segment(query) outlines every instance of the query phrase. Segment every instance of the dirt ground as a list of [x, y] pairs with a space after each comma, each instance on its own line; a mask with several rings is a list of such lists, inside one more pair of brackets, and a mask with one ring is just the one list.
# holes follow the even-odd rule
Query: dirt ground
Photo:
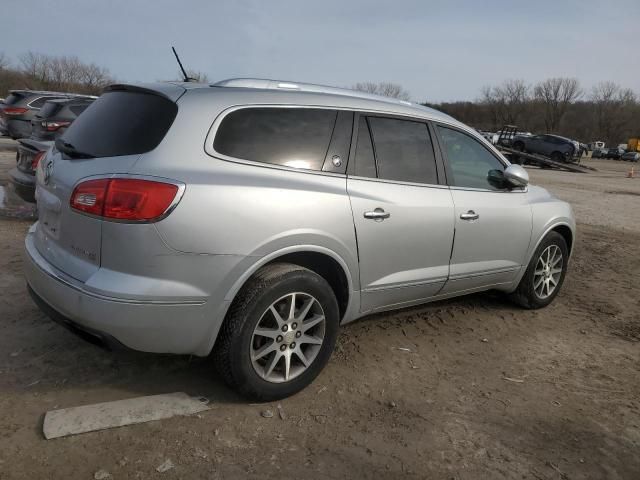
[[[532, 179], [573, 204], [579, 223], [577, 244], [564, 289], [552, 305], [540, 311], [523, 311], [496, 294], [481, 294], [387, 314], [376, 315], [344, 327], [331, 362], [310, 388], [280, 403], [285, 418], [278, 416], [277, 404], [252, 405], [234, 395], [218, 380], [208, 359], [107, 352], [85, 343], [46, 318], [28, 298], [22, 274], [21, 246], [29, 222], [0, 218], [0, 479], [75, 478], [91, 479], [102, 469], [115, 478], [295, 478], [546, 479], [639, 479], [640, 471], [640, 179], [624, 179], [630, 164], [612, 161], [590, 161], [599, 171], [588, 175], [529, 169]], [[42, 436], [42, 415], [51, 409], [174, 391], [210, 397], [213, 407], [202, 414], [47, 441]], [[6, 180], [4, 174], [14, 154], [0, 153], [0, 184]], [[161, 474], [155, 469], [168, 458], [176, 466]], [[260, 414], [269, 408], [275, 415], [270, 419]]]

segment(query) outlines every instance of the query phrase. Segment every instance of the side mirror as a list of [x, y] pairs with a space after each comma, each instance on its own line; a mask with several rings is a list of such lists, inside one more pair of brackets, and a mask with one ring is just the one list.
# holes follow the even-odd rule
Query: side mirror
[[519, 165], [513, 164], [507, 167], [504, 172], [504, 176], [508, 183], [515, 187], [524, 187], [528, 185], [529, 181], [529, 177], [527, 171]]

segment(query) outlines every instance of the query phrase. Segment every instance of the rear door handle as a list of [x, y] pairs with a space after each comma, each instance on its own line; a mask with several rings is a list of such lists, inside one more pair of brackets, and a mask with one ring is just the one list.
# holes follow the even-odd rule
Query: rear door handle
[[372, 211], [364, 212], [364, 218], [371, 219], [378, 221], [381, 221], [387, 218], [389, 218], [391, 214], [389, 212], [385, 212], [382, 208], [376, 208]]
[[463, 213], [460, 215], [460, 219], [469, 221], [470, 220], [476, 220], [479, 218], [479, 214], [475, 213], [475, 211], [471, 210], [470, 209], [467, 213]]

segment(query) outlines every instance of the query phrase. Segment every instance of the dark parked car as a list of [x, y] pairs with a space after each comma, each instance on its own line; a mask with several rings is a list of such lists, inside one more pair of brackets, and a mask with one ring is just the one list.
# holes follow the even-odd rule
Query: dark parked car
[[49, 148], [53, 145], [53, 141], [40, 141], [28, 139], [20, 139], [16, 156], [17, 166], [9, 171], [9, 177], [15, 191], [22, 199], [28, 202], [35, 202], [35, 170], [39, 163], [46, 153]]
[[606, 158], [606, 156], [608, 149], [602, 148], [598, 148], [592, 151], [592, 158]]
[[63, 133], [82, 112], [93, 102], [95, 98], [79, 98], [48, 100], [32, 120], [32, 133], [30, 139], [20, 139], [17, 154], [17, 166], [9, 172], [9, 176], [16, 192], [24, 201], [35, 202], [35, 171], [40, 159], [53, 144], [54, 140]]
[[51, 100], [47, 101], [31, 122], [32, 126], [32, 133], [30, 138], [37, 140], [54, 140], [61, 135], [71, 124], [95, 99], [91, 98], [78, 97], [78, 98], [55, 100]]
[[636, 162], [640, 161], [640, 153], [631, 151], [625, 153], [620, 156], [621, 160], [628, 161]]
[[556, 161], [570, 161], [575, 154], [579, 152], [580, 148], [579, 143], [570, 139], [557, 135], [546, 134], [529, 136], [518, 135], [513, 138], [512, 144], [514, 149], [529, 153], [544, 155]]
[[48, 100], [76, 98], [87, 98], [87, 95], [81, 95], [66, 93], [43, 91], [21, 90], [12, 90], [1, 106], [0, 115], [2, 117], [4, 126], [3, 128], [7, 135], [15, 139], [24, 138], [28, 138], [31, 134], [32, 125], [31, 122], [40, 110]]
[[605, 158], [619, 160], [621, 157], [625, 152], [625, 150], [621, 148], [617, 147], [612, 147], [614, 148], [609, 148], [606, 153]]

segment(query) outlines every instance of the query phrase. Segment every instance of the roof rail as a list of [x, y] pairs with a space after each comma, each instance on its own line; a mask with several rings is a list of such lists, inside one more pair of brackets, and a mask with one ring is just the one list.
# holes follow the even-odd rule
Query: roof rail
[[233, 78], [210, 84], [213, 87], [221, 87], [244, 88], [307, 92], [340, 95], [386, 102], [407, 105], [412, 105], [411, 102], [364, 92], [343, 88], [304, 83], [287, 81], [265, 79], [249, 78]]

